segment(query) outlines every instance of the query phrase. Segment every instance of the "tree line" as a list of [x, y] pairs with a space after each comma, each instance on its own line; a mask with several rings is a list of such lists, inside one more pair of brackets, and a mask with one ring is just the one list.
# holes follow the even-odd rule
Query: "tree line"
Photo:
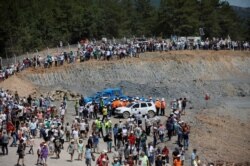
[[228, 35], [235, 40], [250, 40], [249, 29], [249, 19], [244, 21], [236, 16], [237, 15], [226, 1], [214, 0], [161, 0], [159, 6], [152, 5], [152, 0], [55, 0], [25, 0], [23, 1], [17, 0], [0, 1], [0, 55], [4, 57], [7, 54], [18, 54], [29, 51], [33, 53], [35, 48], [40, 49], [48, 47], [55, 47], [59, 45], [59, 41], [63, 41], [63, 43], [76, 43], [83, 38], [94, 39], [99, 39], [103, 37], [112, 38], [132, 37], [134, 36], [139, 37], [143, 36], [148, 37], [158, 37], [167, 38], [172, 35], [183, 36], [199, 36], [199, 28], [203, 28], [205, 34], [203, 38], [210, 37], [227, 37]]

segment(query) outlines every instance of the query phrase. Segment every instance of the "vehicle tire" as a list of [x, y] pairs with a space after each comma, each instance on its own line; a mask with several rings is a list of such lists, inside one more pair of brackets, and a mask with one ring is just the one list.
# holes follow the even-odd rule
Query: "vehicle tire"
[[130, 113], [127, 111], [123, 113], [123, 118], [127, 119], [128, 118], [130, 117]]
[[153, 118], [155, 116], [155, 112], [151, 110], [148, 111], [148, 116], [149, 118]]

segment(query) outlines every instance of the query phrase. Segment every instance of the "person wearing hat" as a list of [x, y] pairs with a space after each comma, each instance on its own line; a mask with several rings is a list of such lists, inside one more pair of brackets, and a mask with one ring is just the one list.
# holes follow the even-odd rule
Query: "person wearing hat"
[[178, 103], [176, 99], [173, 100], [173, 102], [172, 100], [170, 104], [173, 111], [173, 112], [177, 110], [178, 106]]
[[176, 158], [177, 159], [174, 159], [173, 165], [176, 166], [182, 166], [182, 163], [180, 158], [181, 156], [179, 153]]
[[43, 165], [46, 165], [47, 161], [47, 160], [49, 153], [48, 147], [46, 143], [45, 142], [41, 148], [41, 157]]
[[107, 162], [109, 159], [107, 155], [107, 151], [105, 150], [103, 150], [103, 151], [98, 158], [96, 162], [97, 165], [100, 166], [106, 166], [108, 162]]
[[81, 139], [79, 139], [79, 141], [77, 145], [78, 156], [78, 160], [81, 160], [82, 162], [83, 152], [83, 148], [84, 148], [83, 144], [83, 140]]
[[[102, 123], [99, 116], [98, 118], [97, 116], [97, 120], [96, 118], [95, 122], [97, 130], [97, 133], [100, 138], [102, 136], [103, 137]], [[101, 136], [100, 137], [100, 135], [101, 135]]]
[[112, 132], [112, 120], [111, 122], [110, 118], [107, 118], [105, 121], [104, 125], [105, 127], [106, 134], [110, 132]]
[[158, 98], [157, 98], [155, 102], [156, 112], [156, 116], [159, 116], [159, 112], [161, 108], [161, 103]]
[[107, 106], [103, 106], [102, 113], [103, 115], [102, 122], [104, 122], [104, 119], [107, 119], [108, 111]]
[[155, 166], [162, 166], [162, 155], [160, 154], [159, 153], [156, 157], [155, 162]]
[[134, 134], [133, 129], [130, 133], [129, 137], [128, 135], [128, 140], [130, 147], [134, 147], [136, 142], [136, 136]]
[[98, 166], [107, 166], [107, 161], [104, 157], [101, 162]]
[[161, 116], [165, 116], [166, 103], [164, 98], [162, 98], [161, 101], [161, 109], [160, 114]]
[[70, 142], [69, 147], [68, 145], [67, 151], [70, 155], [70, 159], [71, 163], [73, 160], [74, 150], [75, 152], [74, 148], [75, 150], [74, 145], [75, 140], [73, 138]]

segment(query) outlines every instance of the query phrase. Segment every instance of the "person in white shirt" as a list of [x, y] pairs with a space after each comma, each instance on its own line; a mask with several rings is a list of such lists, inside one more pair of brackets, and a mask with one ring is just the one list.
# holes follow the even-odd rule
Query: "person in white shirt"
[[126, 143], [128, 140], [128, 131], [126, 127], [124, 126], [122, 130], [122, 139], [123, 137], [122, 141], [123, 139], [123, 145], [125, 140]]
[[80, 137], [83, 138], [83, 134], [85, 134], [86, 130], [86, 125], [83, 119], [82, 119], [80, 123]]
[[72, 133], [72, 135], [75, 141], [78, 142], [79, 136], [79, 130], [78, 132], [77, 128], [75, 128]]
[[64, 120], [65, 111], [66, 111], [64, 107], [60, 107], [59, 109], [60, 111], [60, 115], [62, 120]]

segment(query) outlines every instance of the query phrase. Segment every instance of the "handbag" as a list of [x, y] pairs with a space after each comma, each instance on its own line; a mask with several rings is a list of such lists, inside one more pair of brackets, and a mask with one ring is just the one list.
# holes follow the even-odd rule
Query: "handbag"
[[92, 153], [91, 155], [92, 157], [92, 161], [95, 161], [95, 157]]

